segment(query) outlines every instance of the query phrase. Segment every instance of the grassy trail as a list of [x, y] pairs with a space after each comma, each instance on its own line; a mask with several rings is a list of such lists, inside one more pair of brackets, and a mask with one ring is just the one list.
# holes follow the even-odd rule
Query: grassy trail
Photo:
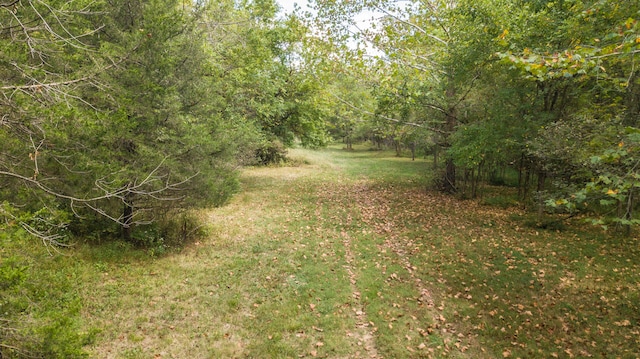
[[640, 354], [639, 255], [635, 240], [611, 239], [581, 231], [545, 232], [519, 227], [512, 217], [520, 212], [516, 208], [498, 209], [425, 191], [422, 183], [428, 163], [393, 157], [390, 153], [365, 151], [347, 152], [335, 148], [317, 152], [297, 150], [292, 155], [308, 162], [297, 167], [247, 169], [243, 174], [243, 191], [227, 206], [201, 213], [210, 226], [209, 236], [177, 253], [153, 260], [135, 253], [122, 256], [117, 244], [85, 250], [79, 265], [93, 269], [81, 271], [85, 321], [88, 327], [102, 328], [90, 349], [95, 358], [432, 358], [559, 357], [636, 357]]

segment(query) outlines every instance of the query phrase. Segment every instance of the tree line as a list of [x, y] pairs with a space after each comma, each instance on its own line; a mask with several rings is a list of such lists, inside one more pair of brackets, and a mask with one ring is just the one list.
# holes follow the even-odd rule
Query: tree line
[[[23, 0], [0, 3], [0, 107], [2, 111], [0, 139], [4, 146], [0, 157], [0, 197], [3, 203], [2, 217], [49, 243], [63, 244], [69, 232], [87, 236], [120, 235], [127, 241], [140, 242], [159, 240], [172, 220], [190, 208], [222, 204], [237, 190], [237, 167], [256, 162], [269, 162], [296, 139], [311, 147], [326, 143], [324, 127], [316, 108], [318, 85], [305, 77], [293, 58], [305, 30], [298, 21], [277, 16], [278, 7], [271, 1], [224, 1], [206, 2], [119, 0], [93, 1], [53, 1]], [[154, 239], [134, 230], [154, 223]]]
[[[180, 244], [199, 231], [200, 224], [190, 214], [193, 209], [224, 204], [238, 189], [238, 169], [242, 166], [280, 161], [294, 141], [306, 146], [321, 146], [328, 140], [322, 115], [321, 85], [305, 75], [305, 68], [297, 57], [307, 30], [300, 20], [279, 15], [275, 1], [81, 0], [0, 0], [0, 253], [0, 358], [86, 358], [83, 348], [95, 334], [78, 332], [77, 321], [81, 305], [66, 271], [56, 271], [45, 253], [82, 241], [91, 243], [116, 242], [125, 251], [137, 246], [158, 254]], [[46, 248], [44, 255], [32, 241], [34, 237], [42, 240]]]
[[[640, 80], [636, 71], [640, 47], [640, 4], [636, 1], [580, 0], [510, 0], [488, 1], [442, 0], [389, 1], [375, 0], [361, 2], [316, 0], [313, 4], [317, 15], [310, 20], [322, 35], [336, 44], [320, 51], [341, 54], [343, 70], [351, 75], [352, 84], [342, 84], [368, 94], [365, 105], [341, 91], [336, 92], [350, 105], [335, 123], [334, 132], [349, 139], [353, 137], [385, 139], [392, 143], [425, 148], [441, 166], [436, 185], [445, 192], [466, 192], [467, 196], [476, 197], [481, 182], [504, 183], [506, 174], [516, 177], [521, 203], [534, 203], [539, 211], [556, 211], [571, 215], [588, 212], [595, 224], [629, 229], [639, 222], [634, 215], [638, 185], [638, 127], [640, 119]], [[358, 14], [368, 14], [369, 22], [363, 22]], [[356, 117], [349, 114], [355, 108], [361, 109]]]
[[[69, 232], [86, 236], [120, 236], [131, 242], [157, 241], [163, 238], [186, 236], [189, 225], [184, 213], [192, 208], [224, 203], [237, 189], [237, 168], [244, 165], [282, 160], [285, 148], [297, 142], [307, 146], [322, 146], [331, 138], [344, 138], [348, 148], [357, 139], [394, 146], [399, 153], [403, 146], [432, 155], [440, 170], [436, 185], [445, 192], [464, 192], [475, 198], [482, 182], [502, 183], [506, 174], [516, 175], [520, 201], [571, 214], [590, 210], [595, 224], [631, 226], [638, 223], [633, 214], [638, 183], [637, 159], [640, 88], [635, 62], [640, 51], [639, 6], [636, 1], [524, 0], [479, 1], [452, 0], [374, 1], [312, 1], [312, 11], [282, 15], [273, 0], [207, 2], [114, 0], [96, 1], [51, 1], [23, 0], [0, 3], [0, 105], [2, 109], [0, 169], [2, 216], [9, 222], [49, 243], [63, 244]], [[356, 22], [364, 11], [372, 19], [366, 24]]]

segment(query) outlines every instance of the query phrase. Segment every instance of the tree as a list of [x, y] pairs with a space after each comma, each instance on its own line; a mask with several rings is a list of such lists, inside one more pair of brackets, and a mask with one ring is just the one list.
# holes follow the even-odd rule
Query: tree
[[[193, 206], [221, 203], [234, 191], [236, 158], [244, 136], [237, 133], [246, 129], [216, 114], [216, 95], [208, 90], [206, 71], [210, 66], [198, 24], [200, 10], [196, 7], [186, 7], [180, 2], [145, 2], [123, 0], [106, 3], [75, 4], [30, 2], [16, 3], [16, 13], [6, 10], [7, 24], [2, 75], [6, 124], [0, 134], [9, 146], [3, 155], [1, 176], [6, 185], [5, 199], [29, 205], [28, 210], [37, 211], [41, 205], [57, 208], [64, 205], [77, 216], [75, 221], [79, 223], [92, 212], [118, 223], [125, 239], [132, 240], [131, 228], [136, 224], [150, 223], [169, 211], [186, 209]], [[10, 65], [30, 62], [31, 66]], [[101, 24], [94, 28], [88, 26], [93, 23]]]
[[[498, 10], [506, 12], [506, 2], [499, 3], [456, 1], [413, 1], [400, 3], [391, 1], [371, 1], [362, 3], [317, 1], [319, 15], [329, 20], [325, 25], [340, 38], [346, 36], [354, 24], [349, 22], [353, 15], [363, 10], [373, 12], [381, 17], [380, 23], [358, 33], [355, 39], [362, 40], [384, 54], [381, 58], [379, 69], [386, 74], [380, 83], [380, 87], [387, 87], [384, 93], [392, 94], [399, 99], [378, 103], [384, 106], [393, 103], [415, 103], [422, 126], [439, 133], [440, 145], [448, 150], [452, 145], [452, 135], [460, 124], [466, 121], [465, 116], [470, 93], [474, 90], [479, 77], [489, 61], [495, 48], [493, 40], [499, 35], [500, 28], [497, 22], [501, 14]], [[456, 167], [452, 157], [448, 155], [445, 160], [445, 169], [440, 182], [441, 189], [448, 192], [456, 191]], [[345, 24], [338, 28], [330, 23], [338, 21]], [[394, 79], [411, 79], [398, 82]], [[380, 113], [389, 110], [381, 108]]]
[[[593, 1], [589, 2], [546, 2], [535, 15], [554, 18], [557, 30], [551, 36], [555, 41], [543, 47], [520, 45], [511, 47], [520, 51], [508, 51], [501, 54], [507, 63], [520, 70], [524, 77], [536, 83], [542, 94], [543, 111], [552, 115], [540, 126], [537, 135], [532, 139], [529, 153], [544, 173], [561, 185], [554, 188], [555, 196], [546, 203], [556, 207], [563, 207], [572, 211], [588, 202], [597, 203], [601, 206], [617, 208], [617, 223], [632, 224], [634, 155], [620, 144], [633, 144], [637, 115], [637, 78], [634, 64], [638, 51], [638, 23], [632, 16], [640, 10], [636, 2]], [[531, 37], [519, 34], [518, 38], [525, 39]]]
[[225, 5], [228, 11], [224, 12], [217, 10], [220, 5], [215, 3], [209, 4], [209, 10], [205, 18], [208, 45], [216, 63], [212, 70], [211, 76], [216, 76], [224, 86], [216, 86], [216, 90], [223, 101], [221, 105], [224, 109], [223, 116], [236, 119], [247, 120], [258, 128], [262, 137], [262, 146], [268, 146], [276, 141], [290, 147], [296, 140], [307, 146], [318, 146], [326, 143], [326, 131], [324, 127], [325, 115], [319, 95], [320, 87], [315, 77], [308, 74], [305, 65], [301, 60], [302, 43], [308, 31], [295, 16], [281, 21], [276, 16], [276, 7], [273, 1], [245, 2], [240, 6]]

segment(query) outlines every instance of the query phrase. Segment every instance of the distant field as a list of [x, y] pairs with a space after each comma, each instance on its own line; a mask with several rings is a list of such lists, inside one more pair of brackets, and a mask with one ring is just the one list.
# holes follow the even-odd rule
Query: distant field
[[82, 315], [86, 330], [100, 328], [88, 350], [94, 358], [510, 358], [587, 357], [634, 358], [640, 356], [640, 250], [637, 240], [607, 237], [579, 224], [559, 232], [528, 228], [518, 219], [521, 214], [516, 207], [500, 209], [427, 191], [429, 162], [395, 157], [393, 153], [359, 148], [353, 152], [334, 147], [322, 151], [292, 150], [291, 155], [300, 165], [293, 167], [249, 168], [243, 172], [242, 191], [225, 207], [201, 212], [201, 216], [208, 224], [207, 237], [176, 253], [156, 258], [118, 243], [79, 248], [72, 267], [83, 300]]

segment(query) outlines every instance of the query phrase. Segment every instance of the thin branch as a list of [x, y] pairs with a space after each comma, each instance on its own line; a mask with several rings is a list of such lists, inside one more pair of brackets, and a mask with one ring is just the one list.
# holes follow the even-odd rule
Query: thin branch
[[[89, 46], [87, 46], [79, 40], [78, 41], [79, 36], [75, 36], [65, 27], [63, 22], [59, 19], [54, 10], [47, 4], [41, 1], [37, 1], [45, 7], [46, 7], [65, 33], [69, 35], [69, 37], [62, 36], [55, 31], [43, 16], [34, 5], [33, 2], [29, 1], [29, 4], [35, 13], [43, 22], [43, 24], [48, 32], [55, 37], [73, 47], [87, 50]], [[98, 28], [93, 30], [86, 34], [81, 35], [84, 36], [89, 35], [98, 31], [103, 27]], [[82, 46], [76, 45], [78, 44]]]
[[11, 7], [19, 2], [21, 0], [15, 0], [12, 2], [4, 4], [6, 3], [0, 3], [0, 7], [7, 8]]
[[[82, 78], [71, 80], [58, 82], [46, 83], [40, 83], [29, 85], [7, 86], [0, 87], [0, 90], [40, 90], [44, 88], [48, 88], [69, 85], [81, 82], [87, 81], [92, 76], [87, 76]], [[105, 71], [108, 67], [104, 69]]]
[[[450, 37], [449, 30], [437, 14], [438, 14], [439, 11], [435, 7], [431, 1], [427, 0], [426, 3], [427, 5], [433, 13], [435, 15], [431, 17], [434, 18], [440, 27], [448, 37]], [[451, 8], [455, 5], [451, 4], [447, 6], [449, 7], [447, 8]]]
[[155, 195], [163, 192], [179, 190], [179, 186], [183, 185], [199, 174], [196, 174], [182, 181], [174, 183], [165, 182], [164, 187], [151, 191], [141, 189], [145, 186], [159, 179], [155, 176], [163, 164], [166, 159], [165, 157], [140, 183], [130, 184], [113, 189], [104, 186], [100, 186], [101, 180], [95, 181], [99, 189], [105, 192], [103, 195], [89, 198], [81, 198], [68, 195], [55, 191], [36, 179], [20, 175], [16, 173], [5, 171], [0, 171], [0, 175], [16, 178], [33, 185], [44, 192], [55, 197], [68, 200], [77, 203], [88, 204], [107, 199], [117, 198], [124, 201], [126, 194], [148, 195], [155, 199], [176, 200], [181, 198], [162, 198]]
[[467, 97], [473, 89], [474, 84], [476, 80], [480, 77], [480, 73], [476, 73], [476, 74], [472, 79], [467, 90], [464, 94], [464, 95], [460, 97], [453, 107], [455, 108], [463, 102]]
[[332, 93], [330, 94], [341, 102], [350, 107], [356, 110], [365, 114], [381, 118], [385, 120], [403, 125], [411, 126], [415, 127], [424, 128], [431, 131], [442, 134], [445, 134], [445, 131], [422, 124], [410, 122], [406, 122], [380, 114], [374, 113], [358, 107], [347, 101]]
[[39, 230], [33, 226], [26, 222], [15, 216], [11, 213], [6, 211], [0, 207], [0, 213], [16, 222], [26, 231], [30, 234], [37, 238], [41, 239], [45, 245], [49, 245], [54, 248], [59, 247], [70, 247], [70, 245], [59, 241], [65, 237], [59, 234], [53, 234], [47, 233], [54, 228], [63, 229], [66, 227], [66, 224], [55, 224], [45, 220], [41, 218], [35, 218], [33, 219], [45, 223], [48, 229], [47, 231], [43, 231]]
[[601, 59], [610, 57], [614, 56], [627, 55], [634, 55], [640, 53], [640, 48], [639, 50], [635, 50], [628, 52], [614, 52], [607, 54], [595, 56], [590, 56], [586, 58], [590, 59]]
[[402, 23], [411, 27], [417, 30], [428, 37], [441, 43], [446, 46], [448, 46], [448, 42], [436, 36], [429, 32], [425, 29], [409, 21], [405, 20], [383, 8], [376, 6], [376, 9], [384, 13], [391, 18], [398, 22]]

